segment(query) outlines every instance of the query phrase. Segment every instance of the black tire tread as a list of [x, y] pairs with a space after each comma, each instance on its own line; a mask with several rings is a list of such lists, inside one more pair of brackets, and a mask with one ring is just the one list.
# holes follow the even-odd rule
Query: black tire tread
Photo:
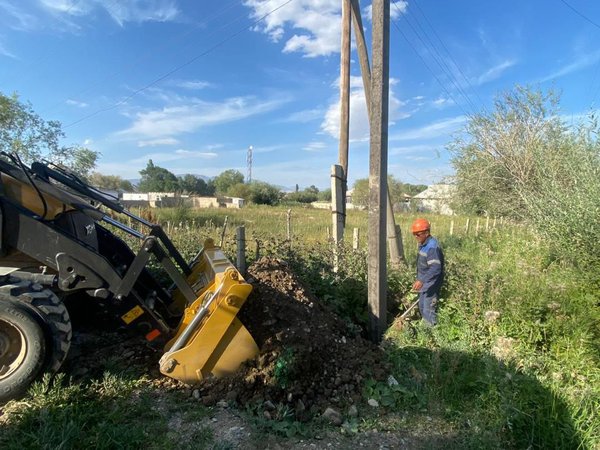
[[51, 334], [50, 338], [52, 343], [52, 352], [49, 353], [45, 371], [54, 373], [59, 370], [67, 355], [70, 347], [72, 336], [72, 327], [70, 317], [66, 307], [59, 297], [57, 297], [55, 293], [41, 285], [30, 281], [17, 279], [19, 278], [10, 277], [5, 284], [0, 286], [0, 297], [5, 296], [32, 306], [42, 317], [50, 329]]

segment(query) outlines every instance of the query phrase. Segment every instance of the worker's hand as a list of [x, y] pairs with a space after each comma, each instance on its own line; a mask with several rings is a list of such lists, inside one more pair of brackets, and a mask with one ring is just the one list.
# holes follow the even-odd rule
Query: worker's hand
[[415, 281], [412, 287], [412, 289], [414, 292], [418, 292], [422, 289], [423, 285], [423, 282], [418, 280], [416, 281]]

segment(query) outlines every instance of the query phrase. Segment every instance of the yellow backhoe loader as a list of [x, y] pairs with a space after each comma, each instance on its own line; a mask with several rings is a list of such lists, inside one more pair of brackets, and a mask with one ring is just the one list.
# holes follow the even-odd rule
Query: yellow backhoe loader
[[25, 166], [16, 154], [0, 153], [0, 403], [23, 395], [31, 384], [44, 373], [58, 371], [69, 350], [73, 328], [64, 300], [75, 293], [77, 302], [96, 301], [108, 306], [122, 324], [137, 330], [149, 341], [164, 343], [164, 353], [159, 362], [161, 373], [187, 383], [193, 383], [208, 376], [221, 376], [235, 371], [242, 362], [257, 355], [258, 349], [254, 339], [236, 316], [252, 288], [212, 240], [208, 239], [190, 262], [185, 260], [161, 227], [131, 213], [115, 198], [89, 185], [73, 174], [56, 165], [38, 162]]

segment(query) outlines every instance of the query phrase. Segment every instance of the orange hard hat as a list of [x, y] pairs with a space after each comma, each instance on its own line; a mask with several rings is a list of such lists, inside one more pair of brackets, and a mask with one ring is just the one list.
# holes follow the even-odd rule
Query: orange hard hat
[[411, 232], [414, 233], [423, 231], [428, 230], [430, 230], [430, 225], [429, 221], [423, 218], [417, 218], [412, 224], [411, 228]]

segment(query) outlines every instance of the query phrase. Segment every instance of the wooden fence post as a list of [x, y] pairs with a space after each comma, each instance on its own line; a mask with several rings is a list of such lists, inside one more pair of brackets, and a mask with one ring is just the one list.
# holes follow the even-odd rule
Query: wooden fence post
[[225, 217], [223, 226], [221, 234], [220, 239], [219, 247], [222, 247], [224, 239], [224, 236], [226, 232], [228, 221], [228, 216], [226, 215]]
[[260, 241], [257, 239], [255, 239], [256, 248], [255, 253], [255, 260], [258, 260], [260, 257]]
[[479, 235], [480, 225], [480, 220], [481, 219], [477, 218], [475, 231], [475, 235], [477, 236]]
[[237, 241], [237, 267], [239, 272], [244, 276], [246, 275], [246, 263], [245, 240], [245, 226], [241, 226], [236, 229]]
[[331, 180], [332, 202], [331, 212], [332, 214], [332, 237], [335, 244], [337, 245], [343, 238], [345, 219], [345, 198], [343, 198], [344, 191], [343, 184], [343, 179], [344, 175], [342, 166], [338, 165], [332, 165], [331, 170]]
[[287, 238], [291, 243], [291, 209], [288, 209], [287, 212], [287, 220], [286, 218], [287, 226]]
[[467, 218], [465, 228], [465, 234], [468, 235], [470, 227], [470, 218]]
[[453, 235], [454, 229], [454, 220], [451, 220], [449, 233], [451, 237]]
[[486, 220], [485, 231], [488, 232], [489, 232], [489, 216], [490, 215], [486, 216]]

